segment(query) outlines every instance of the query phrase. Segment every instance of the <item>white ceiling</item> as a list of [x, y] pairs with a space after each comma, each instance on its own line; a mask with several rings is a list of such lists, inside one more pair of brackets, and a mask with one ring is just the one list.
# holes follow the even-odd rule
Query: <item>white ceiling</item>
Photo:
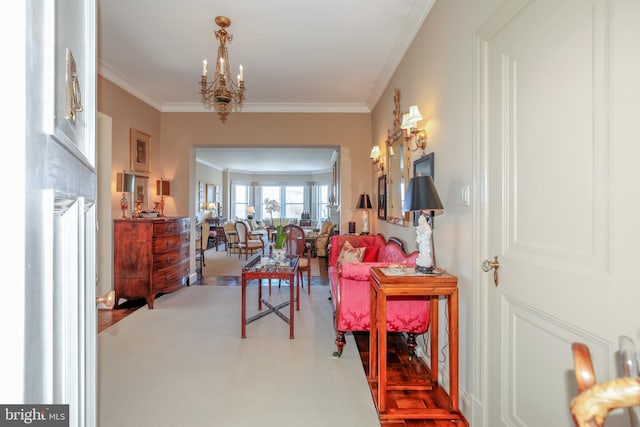
[[[230, 67], [235, 70], [242, 63], [247, 88], [242, 112], [369, 112], [377, 102], [435, 0], [323, 0], [319, 1], [281, 0], [163, 0], [98, 0], [98, 68], [100, 74], [160, 111], [206, 111], [200, 102], [199, 83], [203, 58], [214, 63], [218, 44], [214, 32], [218, 28], [213, 21], [217, 15], [227, 16], [232, 22], [227, 31], [234, 37], [228, 46]], [[252, 159], [258, 158], [254, 149]]]

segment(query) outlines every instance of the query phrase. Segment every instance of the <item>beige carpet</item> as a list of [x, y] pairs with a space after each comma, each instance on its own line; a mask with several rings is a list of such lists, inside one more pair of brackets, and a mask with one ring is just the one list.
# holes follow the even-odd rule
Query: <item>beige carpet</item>
[[[246, 263], [245, 256], [243, 255], [239, 258], [237, 254], [227, 255], [220, 245], [221, 250], [217, 252], [215, 248], [208, 249], [205, 253], [205, 262], [206, 266], [203, 269], [203, 277], [218, 276], [241, 276], [241, 269]], [[319, 276], [319, 265], [318, 258], [311, 258], [311, 276]]]
[[[342, 358], [333, 359], [334, 337], [331, 305], [325, 295], [302, 295], [301, 310], [295, 316], [295, 339], [289, 339], [288, 325], [273, 313], [247, 325], [247, 339], [240, 339], [240, 317], [241, 287], [191, 286], [158, 298], [153, 310], [142, 308], [99, 334], [99, 427], [121, 426], [230, 427], [254, 426], [281, 427], [314, 426], [359, 427], [380, 426], [353, 337], [349, 334]], [[257, 290], [255, 285], [248, 288], [248, 316], [257, 313]], [[271, 300], [272, 304], [288, 298], [288, 287], [275, 288]]]

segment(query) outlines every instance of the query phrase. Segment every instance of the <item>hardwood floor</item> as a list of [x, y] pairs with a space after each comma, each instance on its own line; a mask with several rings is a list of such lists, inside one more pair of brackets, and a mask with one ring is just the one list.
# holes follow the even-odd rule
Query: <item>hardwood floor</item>
[[[391, 333], [388, 339], [388, 376], [397, 380], [401, 378], [411, 382], [416, 382], [427, 377], [429, 373], [428, 367], [420, 358], [409, 360], [405, 337], [401, 334]], [[120, 305], [118, 309], [111, 310], [101, 309], [98, 313], [98, 329], [99, 333], [134, 312], [139, 308], [146, 305], [145, 299], [134, 301], [128, 301]], [[409, 420], [381, 421], [381, 427], [449, 427], [455, 426], [469, 427], [468, 422], [464, 419], [460, 421], [438, 420]], [[241, 286], [240, 277], [228, 276], [219, 277], [204, 277], [201, 283], [195, 284], [205, 286]], [[365, 372], [368, 372], [368, 348], [369, 344], [368, 333], [363, 332], [354, 334]], [[430, 407], [438, 404], [434, 398], [434, 391], [412, 392], [411, 400], [404, 396], [402, 404], [406, 405], [408, 400]], [[327, 263], [327, 258], [320, 258], [320, 277], [312, 277], [312, 286], [328, 286]], [[397, 405], [390, 398], [389, 407]]]

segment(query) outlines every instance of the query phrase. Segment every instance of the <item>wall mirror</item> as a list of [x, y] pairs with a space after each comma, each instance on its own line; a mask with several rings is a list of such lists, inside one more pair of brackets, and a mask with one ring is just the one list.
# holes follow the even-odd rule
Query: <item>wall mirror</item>
[[408, 181], [408, 172], [406, 166], [406, 152], [402, 129], [400, 127], [402, 115], [400, 109], [400, 94], [397, 88], [394, 92], [393, 130], [388, 131], [388, 137], [386, 141], [387, 150], [386, 163], [386, 167], [388, 172], [387, 193], [387, 222], [402, 226], [409, 226], [409, 221], [405, 221], [406, 216], [402, 210], [405, 186]]

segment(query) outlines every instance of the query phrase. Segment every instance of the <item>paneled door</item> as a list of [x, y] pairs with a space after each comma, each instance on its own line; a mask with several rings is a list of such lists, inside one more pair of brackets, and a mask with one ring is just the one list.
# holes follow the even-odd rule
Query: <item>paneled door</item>
[[583, 341], [590, 347], [599, 381], [617, 375], [615, 355], [618, 335], [628, 334], [638, 339], [639, 322], [636, 308], [640, 298], [637, 269], [628, 252], [637, 254], [638, 228], [629, 210], [638, 212], [637, 169], [629, 159], [638, 159], [638, 138], [630, 117], [638, 115], [639, 54], [632, 48], [640, 38], [640, 1], [515, 0], [503, 2], [477, 32], [477, 58], [480, 158], [481, 213], [485, 227], [478, 250], [478, 272], [482, 259], [499, 263], [497, 272], [478, 273], [487, 304], [480, 320], [486, 322], [480, 353], [487, 356], [478, 366], [479, 381], [487, 387], [478, 391], [485, 405], [485, 427], [516, 426], [573, 426], [568, 406], [576, 391], [570, 342]]
[[24, 402], [40, 404], [69, 404], [69, 426], [96, 426], [96, 421], [96, 219], [96, 156], [95, 152], [96, 126], [96, 45], [95, 36], [96, 6], [94, 0], [52, 0], [44, 2], [28, 0], [26, 8], [27, 49], [26, 156], [26, 260], [25, 391]]

